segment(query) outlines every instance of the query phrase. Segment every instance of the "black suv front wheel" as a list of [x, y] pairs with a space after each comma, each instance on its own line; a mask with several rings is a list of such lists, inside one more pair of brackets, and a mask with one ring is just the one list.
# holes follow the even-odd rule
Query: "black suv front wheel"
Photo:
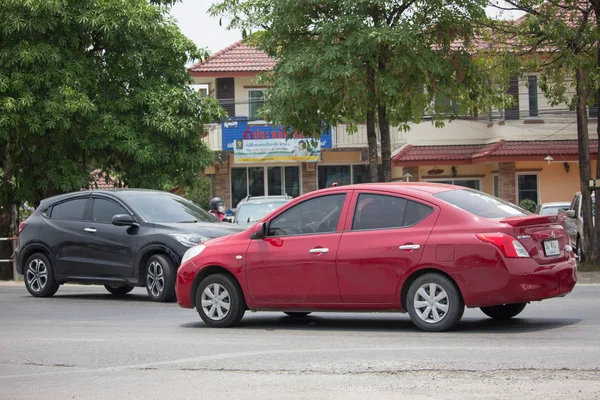
[[160, 254], [151, 256], [146, 263], [146, 275], [145, 277], [146, 287], [149, 297], [153, 300], [159, 302], [169, 302], [174, 301], [176, 297], [175, 288], [176, 271], [173, 262], [167, 256]]

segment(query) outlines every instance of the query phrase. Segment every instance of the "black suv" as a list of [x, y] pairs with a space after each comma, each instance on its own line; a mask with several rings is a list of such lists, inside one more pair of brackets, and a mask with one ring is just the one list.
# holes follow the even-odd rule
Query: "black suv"
[[234, 223], [247, 228], [260, 220], [264, 217], [293, 199], [293, 197], [286, 195], [273, 195], [271, 196], [249, 196], [239, 202], [234, 212]]
[[27, 290], [35, 297], [48, 297], [54, 295], [61, 284], [68, 282], [104, 285], [110, 293], [121, 295], [129, 292], [136, 286], [145, 286], [151, 299], [157, 301], [172, 301], [176, 298], [174, 288], [177, 268], [183, 255], [191, 246], [208, 239], [239, 232], [244, 229], [232, 224], [220, 222], [214, 217], [186, 199], [167, 192], [132, 189], [112, 189], [106, 190], [76, 192], [45, 199], [31, 216], [20, 225], [16, 252], [17, 271], [23, 274]]

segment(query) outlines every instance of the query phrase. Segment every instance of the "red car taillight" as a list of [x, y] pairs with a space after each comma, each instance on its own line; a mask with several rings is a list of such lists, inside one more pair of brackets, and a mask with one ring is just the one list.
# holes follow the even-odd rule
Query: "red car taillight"
[[20, 234], [28, 225], [29, 224], [25, 221], [24, 221], [20, 223], [18, 229], [18, 234]]
[[475, 236], [480, 240], [484, 242], [493, 244], [501, 249], [505, 257], [514, 258], [530, 257], [529, 253], [519, 241], [512, 236], [507, 234], [501, 233], [480, 233]]

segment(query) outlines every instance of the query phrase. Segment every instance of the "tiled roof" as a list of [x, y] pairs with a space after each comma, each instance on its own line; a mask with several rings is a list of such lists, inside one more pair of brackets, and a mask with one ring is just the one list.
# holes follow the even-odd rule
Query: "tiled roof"
[[[435, 164], [452, 163], [471, 164], [485, 162], [520, 160], [542, 161], [546, 155], [550, 155], [558, 162], [564, 159], [574, 160], [578, 155], [578, 145], [577, 140], [549, 140], [527, 141], [509, 141], [501, 140], [491, 144], [469, 145], [443, 145], [417, 146], [407, 145], [392, 158], [393, 164], [401, 166], [420, 164]], [[598, 139], [590, 140], [590, 154], [598, 155]]]
[[455, 160], [465, 160], [469, 159], [477, 152], [481, 149], [482, 145], [461, 145], [451, 146], [447, 145], [433, 146], [413, 146], [409, 144], [404, 147], [400, 152], [393, 157], [393, 161], [426, 161], [430, 160], [435, 161], [442, 159], [450, 161]]
[[108, 180], [105, 174], [100, 171], [101, 170], [95, 169], [90, 175], [92, 182], [90, 186], [91, 189], [112, 189], [120, 186], [118, 180], [109, 176]]
[[188, 70], [193, 73], [218, 72], [261, 72], [271, 70], [276, 64], [276, 60], [267, 55], [265, 52], [256, 48], [249, 46], [241, 41], [238, 41], [230, 46], [214, 54], [207, 60], [196, 64]]

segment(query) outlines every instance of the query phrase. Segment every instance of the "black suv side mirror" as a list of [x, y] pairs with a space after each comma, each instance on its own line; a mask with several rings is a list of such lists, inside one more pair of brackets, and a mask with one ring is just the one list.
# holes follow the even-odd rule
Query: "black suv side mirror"
[[112, 217], [112, 224], [116, 226], [130, 226], [139, 227], [139, 225], [131, 215], [125, 214], [117, 214]]

